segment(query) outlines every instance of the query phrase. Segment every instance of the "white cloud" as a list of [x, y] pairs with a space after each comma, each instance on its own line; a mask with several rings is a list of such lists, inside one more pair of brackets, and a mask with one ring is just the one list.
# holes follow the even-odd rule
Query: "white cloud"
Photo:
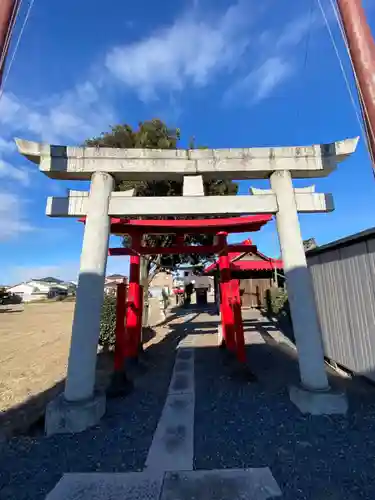
[[70, 280], [74, 281], [77, 279], [79, 262], [77, 258], [77, 262], [73, 261], [63, 262], [56, 264], [28, 266], [14, 266], [8, 269], [7, 268], [6, 279], [9, 284], [26, 281], [32, 279], [39, 279], [47, 277], [53, 277], [64, 280], [70, 281]]
[[188, 85], [199, 87], [206, 86], [217, 73], [222, 70], [230, 70], [234, 68], [243, 54], [249, 41], [248, 34], [244, 29], [249, 26], [250, 14], [244, 6], [245, 2], [239, 2], [220, 15], [213, 18], [208, 15], [197, 17], [195, 10], [176, 20], [172, 25], [154, 33], [149, 37], [128, 45], [115, 47], [108, 54], [106, 58], [106, 66], [112, 73], [116, 77], [128, 87], [137, 92], [142, 100], [148, 100], [156, 97], [159, 91], [180, 91]]
[[16, 150], [16, 146], [14, 141], [12, 140], [7, 140], [1, 137], [0, 138], [0, 153], [1, 155], [11, 153], [15, 151]]
[[36, 230], [36, 228], [29, 224], [25, 219], [23, 215], [24, 209], [24, 203], [21, 198], [15, 194], [3, 192], [0, 192], [0, 241], [4, 241], [18, 236], [24, 233], [28, 233]]
[[[33, 279], [40, 279], [49, 276], [68, 281], [77, 281], [79, 270], [79, 254], [76, 259], [67, 261], [54, 262], [43, 265], [12, 266], [5, 269], [2, 274], [2, 279], [8, 284], [13, 284]], [[128, 275], [129, 271], [129, 258], [109, 257], [107, 265], [107, 275], [114, 274], [121, 274]]]
[[19, 168], [15, 167], [9, 163], [1, 159], [0, 160], [0, 178], [5, 178], [17, 181], [22, 185], [25, 186], [29, 185], [30, 179], [29, 172], [24, 168]]
[[321, 16], [316, 13], [312, 14], [308, 13], [304, 15], [297, 18], [286, 24], [278, 37], [274, 40], [276, 49], [280, 50], [284, 49], [288, 50], [290, 47], [298, 45], [301, 41], [306, 36], [309, 31], [321, 26], [322, 24], [322, 20]]
[[295, 73], [297, 61], [296, 54], [294, 50], [308, 34], [309, 30], [315, 31], [323, 25], [321, 17], [316, 13], [307, 13], [285, 24], [279, 32], [264, 31], [257, 35], [253, 45], [262, 48], [258, 52], [254, 52], [254, 59], [255, 63], [248, 73], [237, 79], [233, 85], [224, 95], [224, 101], [231, 102], [235, 100], [251, 104], [257, 103], [271, 96], [278, 87], [292, 77]]
[[242, 96], [248, 93], [247, 100], [248, 102], [255, 103], [267, 98], [273, 93], [276, 88], [293, 74], [294, 70], [293, 66], [286, 60], [280, 57], [271, 57], [254, 70], [249, 73], [244, 79], [237, 81], [235, 85], [227, 92], [226, 97], [228, 99], [232, 99], [236, 96], [240, 95]]
[[23, 100], [11, 93], [4, 93], [0, 101], [0, 124], [5, 125], [8, 134], [22, 133], [29, 132], [45, 142], [57, 143], [66, 142], [78, 143], [84, 139], [96, 134], [109, 125], [114, 120], [114, 114], [110, 105], [101, 96], [98, 88], [91, 81], [86, 81], [73, 89], [39, 102]]

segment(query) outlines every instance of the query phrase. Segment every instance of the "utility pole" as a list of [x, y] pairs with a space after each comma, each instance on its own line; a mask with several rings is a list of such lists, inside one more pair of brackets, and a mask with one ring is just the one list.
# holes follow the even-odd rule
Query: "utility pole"
[[375, 171], [375, 44], [366, 16], [361, 0], [337, 0], [338, 7], [346, 37], [349, 50], [354, 69], [357, 79], [359, 97], [368, 138], [369, 147], [374, 171]]
[[2, 78], [5, 65], [6, 57], [8, 52], [11, 33], [19, 3], [19, 0], [0, 0], [0, 88], [1, 86]]

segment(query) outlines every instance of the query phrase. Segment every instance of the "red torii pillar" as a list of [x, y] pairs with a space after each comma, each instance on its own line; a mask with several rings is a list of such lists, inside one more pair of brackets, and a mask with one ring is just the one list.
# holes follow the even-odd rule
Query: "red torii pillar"
[[127, 296], [126, 283], [122, 283], [117, 285], [116, 302], [116, 315], [115, 338], [114, 370], [115, 372], [119, 372], [124, 370], [124, 363], [125, 341], [125, 325]]
[[126, 321], [125, 344], [124, 354], [125, 358], [136, 358], [138, 357], [141, 340], [142, 323], [143, 301], [143, 288], [140, 284], [140, 254], [130, 256], [129, 286], [128, 291], [128, 297], [126, 315]]
[[239, 362], [243, 364], [246, 363], [246, 357], [244, 333], [241, 309], [241, 304], [239, 284], [239, 280], [231, 278], [230, 259], [228, 254], [227, 237], [227, 233], [219, 233], [218, 237], [223, 248], [219, 256], [220, 282], [220, 293], [221, 297], [220, 306], [223, 336], [226, 346], [230, 351], [234, 351]]
[[116, 302], [116, 315], [115, 338], [114, 369], [111, 379], [111, 382], [107, 390], [107, 397], [117, 397], [127, 395], [133, 389], [133, 384], [127, 377], [124, 359], [126, 337], [125, 334], [125, 324], [127, 305], [127, 286], [124, 282], [117, 285]]
[[230, 262], [227, 245], [227, 233], [219, 233], [217, 236], [220, 242], [223, 246], [219, 256], [220, 282], [220, 308], [223, 338], [226, 346], [230, 351], [235, 351], [235, 323], [233, 311], [230, 302], [231, 289], [230, 284], [231, 279]]

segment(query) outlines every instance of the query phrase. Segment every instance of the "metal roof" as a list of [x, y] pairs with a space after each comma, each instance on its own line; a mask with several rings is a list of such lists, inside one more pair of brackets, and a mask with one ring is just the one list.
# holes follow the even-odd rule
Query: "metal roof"
[[359, 242], [364, 241], [375, 238], [375, 227], [373, 227], [368, 229], [340, 239], [331, 242], [306, 252], [306, 257], [312, 256], [328, 251], [335, 249], [340, 248], [346, 247]]

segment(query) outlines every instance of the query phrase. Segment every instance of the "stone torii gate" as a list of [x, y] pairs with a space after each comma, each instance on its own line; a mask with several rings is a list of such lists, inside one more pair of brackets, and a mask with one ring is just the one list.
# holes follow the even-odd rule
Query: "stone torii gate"
[[[46, 213], [52, 217], [86, 217], [70, 352], [64, 393], [48, 405], [46, 416], [46, 434], [61, 432], [77, 432], [97, 423], [105, 412], [105, 396], [94, 393], [97, 348], [110, 229], [110, 217], [197, 216], [217, 215], [222, 216], [258, 214], [275, 214], [299, 359], [301, 386], [290, 388], [290, 398], [304, 412], [312, 414], [346, 412], [346, 397], [331, 393], [326, 373], [321, 336], [310, 273], [307, 267], [297, 213], [327, 212], [333, 210], [332, 195], [315, 193], [313, 188], [294, 189], [292, 179], [324, 177], [329, 175], [337, 165], [355, 151], [358, 138], [328, 144], [303, 147], [277, 147], [232, 149], [180, 150], [86, 148], [48, 145], [17, 139], [19, 152], [38, 165], [39, 170], [50, 178], [65, 180], [91, 180], [90, 192], [70, 192], [67, 197], [48, 197]], [[156, 180], [160, 179], [183, 180], [183, 197], [133, 197], [133, 192], [114, 192], [115, 180]], [[252, 196], [204, 196], [203, 179], [231, 179], [242, 180], [270, 178], [271, 190], [252, 190]]]

